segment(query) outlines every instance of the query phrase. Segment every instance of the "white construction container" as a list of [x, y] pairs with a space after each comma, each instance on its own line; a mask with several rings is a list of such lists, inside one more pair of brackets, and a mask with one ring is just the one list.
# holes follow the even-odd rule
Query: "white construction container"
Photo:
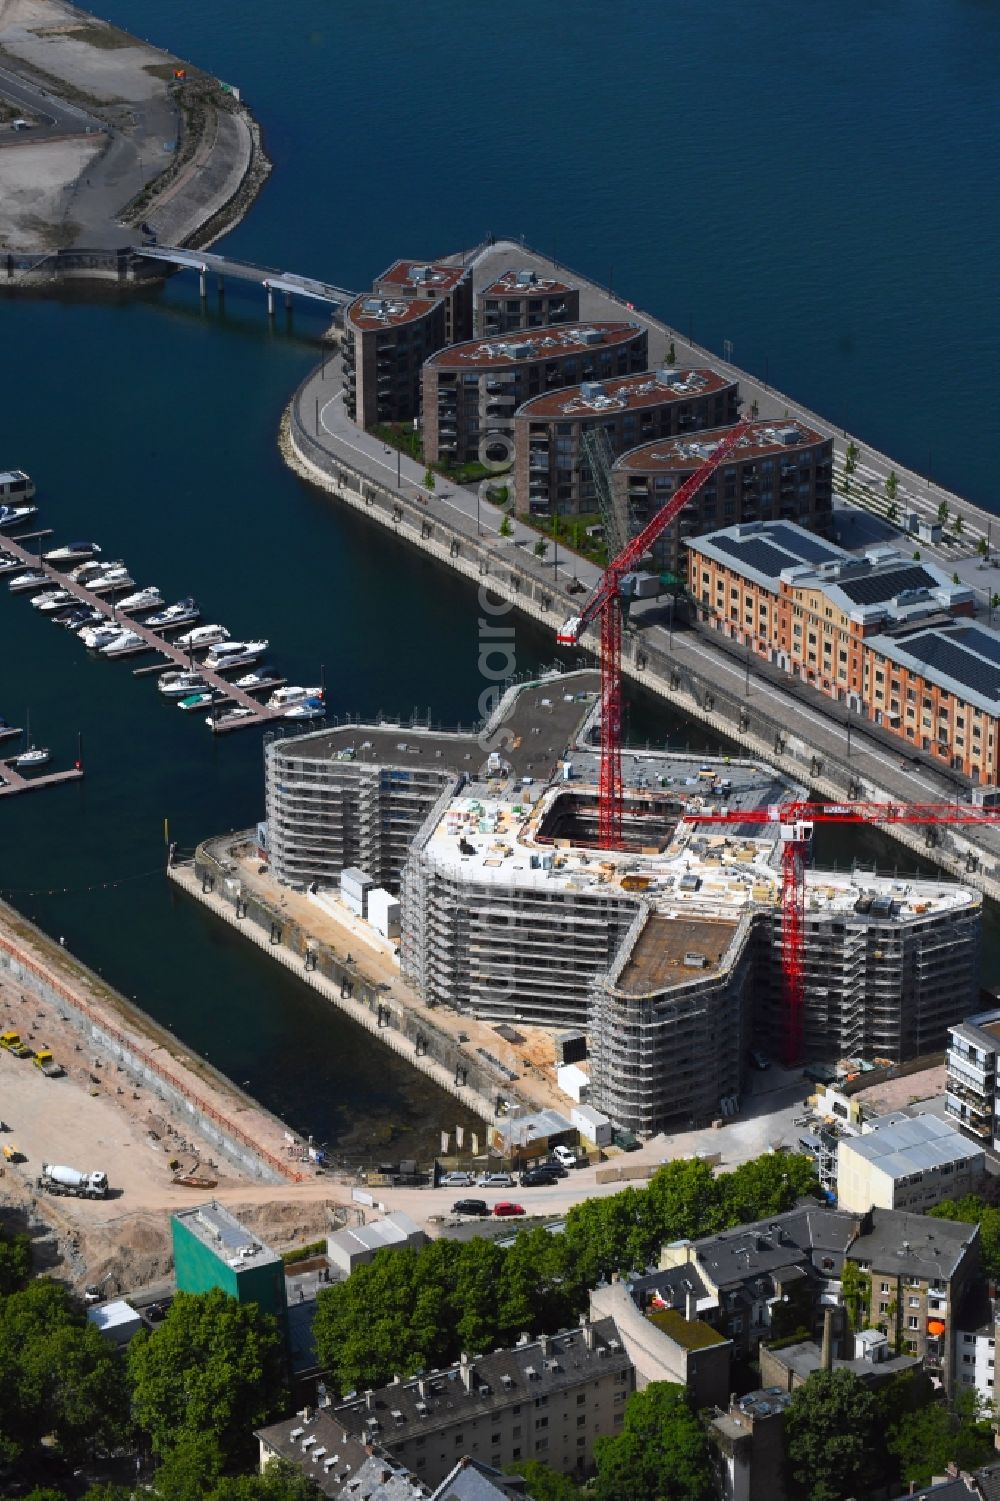
[[583, 1104], [575, 1107], [570, 1113], [571, 1122], [582, 1137], [598, 1146], [610, 1145], [613, 1138], [613, 1128], [610, 1119], [591, 1106]]
[[384, 888], [374, 887], [367, 892], [367, 918], [370, 925], [383, 937], [389, 939], [396, 939], [400, 936], [401, 926], [401, 909], [399, 900]]
[[348, 908], [358, 916], [365, 917], [366, 915], [368, 893], [375, 885], [373, 878], [363, 871], [356, 868], [345, 868], [340, 874], [340, 889], [341, 899]]
[[575, 1063], [560, 1065], [557, 1069], [557, 1085], [560, 1091], [566, 1095], [578, 1105], [585, 1099], [590, 1083], [590, 1076]]
[[119, 1346], [127, 1345], [131, 1339], [142, 1327], [143, 1322], [141, 1316], [131, 1304], [124, 1300], [117, 1300], [87, 1309], [87, 1319], [96, 1326], [101, 1334], [112, 1343]]

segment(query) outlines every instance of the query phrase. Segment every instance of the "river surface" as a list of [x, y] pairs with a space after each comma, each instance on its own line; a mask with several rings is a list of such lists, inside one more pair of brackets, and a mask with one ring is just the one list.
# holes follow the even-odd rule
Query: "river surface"
[[[278, 14], [262, 1], [154, 4], [152, 0], [108, 0], [101, 13], [238, 85], [262, 122], [275, 168], [256, 207], [220, 249], [361, 288], [398, 254], [431, 257], [495, 234], [518, 234], [718, 348], [731, 339], [734, 359], [922, 471], [992, 508], [1000, 370], [995, 275], [1000, 206], [993, 190], [1000, 132], [995, 102], [1000, 13], [977, 0], [862, 0], [808, 13], [794, 0], [702, 6], [508, 4], [498, 11], [440, 0], [413, 7], [294, 0]], [[315, 359], [324, 316], [303, 306], [268, 326], [261, 295], [231, 283], [225, 305], [200, 306], [195, 281], [177, 278], [163, 291], [127, 301], [50, 297], [0, 302], [0, 462], [25, 466], [40, 485], [44, 519], [65, 540], [89, 534], [172, 597], [190, 592], [236, 635], [264, 633], [291, 681], [313, 681], [323, 666], [333, 712], [427, 712], [446, 725], [474, 719], [479, 692], [476, 591], [298, 482], [281, 464], [274, 439], [284, 402]], [[276, 1112], [350, 1156], [408, 1156], [463, 1119], [451, 1102], [167, 885], [162, 875], [164, 818], [182, 847], [262, 814], [260, 732], [212, 740], [203, 724], [166, 707], [127, 664], [91, 660], [70, 638], [1, 591], [0, 713], [23, 723], [67, 765], [82, 733], [86, 781], [0, 805], [0, 890]], [[636, 703], [630, 725], [637, 741], [712, 743], [661, 705]], [[828, 834], [818, 853], [845, 861], [856, 851], [907, 870], [913, 862], [877, 834], [847, 839]], [[528, 672], [555, 655], [539, 627], [517, 620], [517, 665]], [[991, 921], [984, 982], [1000, 975]]]

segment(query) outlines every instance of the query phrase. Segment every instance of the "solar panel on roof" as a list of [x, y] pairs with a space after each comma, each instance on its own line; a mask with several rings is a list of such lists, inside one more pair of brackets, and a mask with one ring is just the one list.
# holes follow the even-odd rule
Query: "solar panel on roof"
[[783, 569], [793, 565], [797, 560], [755, 536], [743, 540], [721, 537], [713, 539], [715, 546], [746, 565], [772, 577], [777, 577]]
[[776, 544], [788, 550], [805, 561], [818, 563], [838, 559], [843, 555], [840, 550], [811, 535], [801, 536], [790, 527], [782, 524], [774, 524], [768, 528], [768, 537]]
[[994, 702], [1000, 697], [1000, 666], [987, 662], [961, 646], [955, 638], [938, 633], [928, 632], [900, 643], [900, 648], [921, 663], [939, 673], [945, 673], [969, 689]]
[[919, 589], [929, 589], [937, 586], [937, 580], [923, 567], [913, 565], [885, 572], [839, 580], [839, 585], [855, 604], [872, 604], [891, 599], [904, 592]]
[[956, 639], [961, 641], [962, 645], [995, 663], [1000, 665], [1000, 638], [994, 633], [989, 633], [978, 627], [972, 626], [956, 634]]

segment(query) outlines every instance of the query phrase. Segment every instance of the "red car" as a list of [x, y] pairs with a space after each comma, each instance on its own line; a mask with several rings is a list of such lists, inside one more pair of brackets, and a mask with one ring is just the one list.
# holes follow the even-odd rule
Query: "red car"
[[494, 1216], [499, 1217], [508, 1217], [521, 1216], [525, 1214], [524, 1208], [519, 1204], [508, 1201], [502, 1201], [495, 1204], [493, 1211]]

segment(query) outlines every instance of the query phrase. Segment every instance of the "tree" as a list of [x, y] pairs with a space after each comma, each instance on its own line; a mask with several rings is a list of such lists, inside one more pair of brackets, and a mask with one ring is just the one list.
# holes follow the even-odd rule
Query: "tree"
[[920, 563], [921, 555], [919, 550], [915, 550], [913, 554], [913, 560]]
[[203, 1294], [178, 1293], [163, 1323], [151, 1334], [137, 1333], [128, 1350], [127, 1364], [136, 1419], [150, 1437], [155, 1453], [167, 1455], [181, 1441], [201, 1433], [215, 1439], [226, 1467], [253, 1456], [253, 1429], [280, 1411], [285, 1401], [281, 1339], [276, 1319], [253, 1304], [241, 1304], [218, 1288]]
[[950, 510], [947, 502], [943, 499], [939, 504], [937, 510], [937, 520], [942, 526], [946, 525], [950, 514]]
[[886, 496], [890, 501], [895, 501], [898, 491], [898, 478], [894, 470], [890, 470], [884, 481], [884, 488]]
[[514, 528], [509, 515], [505, 515], [502, 519], [498, 534], [502, 537], [508, 537], [513, 534]]
[[157, 1501], [201, 1501], [211, 1492], [222, 1473], [224, 1461], [217, 1441], [212, 1434], [184, 1432], [165, 1456], [154, 1477], [152, 1489]]
[[957, 1200], [945, 1200], [931, 1208], [928, 1212], [931, 1216], [951, 1221], [980, 1225], [979, 1245], [983, 1271], [986, 1277], [993, 1279], [1000, 1277], [1000, 1209], [976, 1194], [968, 1194]]
[[849, 443], [845, 452], [844, 468], [845, 474], [849, 476], [855, 473], [859, 456], [859, 451], [858, 447], [852, 440]]
[[888, 1431], [887, 1446], [899, 1463], [903, 1483], [928, 1484], [934, 1474], [944, 1474], [949, 1464], [953, 1463], [963, 1470], [969, 1471], [986, 1464], [994, 1457], [993, 1433], [988, 1415], [981, 1414], [979, 1401], [974, 1390], [964, 1390], [957, 1393], [951, 1409], [944, 1403], [932, 1403], [904, 1416]]
[[855, 1332], [866, 1326], [870, 1301], [871, 1285], [870, 1276], [861, 1270], [855, 1261], [845, 1260], [841, 1276], [841, 1287], [844, 1305], [850, 1316], [852, 1326]]
[[429, 467], [425, 471], [423, 482], [424, 488], [430, 491], [435, 491], [436, 481], [434, 473]]
[[506, 1467], [506, 1473], [519, 1476], [526, 1482], [527, 1492], [534, 1501], [582, 1501], [583, 1493], [569, 1477], [536, 1460], [529, 1460], [522, 1463], [514, 1463]]
[[263, 1473], [222, 1479], [204, 1501], [322, 1501], [323, 1493], [317, 1483], [295, 1466], [285, 1461], [279, 1459], [269, 1461]]
[[26, 1287], [30, 1278], [32, 1259], [30, 1236], [22, 1233], [16, 1234], [0, 1230], [0, 1296], [6, 1296]]
[[786, 1448], [789, 1470], [796, 1492], [810, 1501], [838, 1501], [866, 1489], [877, 1462], [876, 1434], [879, 1413], [873, 1395], [853, 1372], [843, 1369], [815, 1372], [806, 1383], [793, 1393], [785, 1418]]
[[818, 1183], [811, 1160], [800, 1154], [770, 1153], [744, 1163], [719, 1179], [723, 1194], [723, 1211], [727, 1224], [737, 1224], [770, 1217], [791, 1209], [800, 1198], [816, 1194]]
[[994, 593], [991, 597], [991, 610], [995, 609], [1000, 606], [1000, 593]]
[[960, 514], [956, 514], [954, 520], [954, 530], [957, 535], [962, 535], [964, 524], [963, 518]]
[[890, 501], [887, 507], [886, 516], [889, 521], [895, 523], [898, 518], [899, 512], [897, 503], [894, 501]]
[[539, 559], [543, 559], [548, 551], [549, 545], [545, 538], [539, 537], [536, 541], [533, 549], [534, 553]]
[[592, 1493], [597, 1501], [677, 1501], [711, 1501], [714, 1491], [708, 1436], [692, 1408], [685, 1388], [672, 1383], [651, 1383], [644, 1391], [632, 1394], [626, 1406], [622, 1434], [598, 1439], [594, 1446], [597, 1471]]
[[961, 582], [960, 577], [957, 571], [953, 572], [952, 581], [957, 586]]
[[985, 537], [980, 537], [977, 542], [976, 547], [977, 554], [983, 559], [987, 559], [989, 555], [989, 543]]
[[106, 1452], [120, 1443], [127, 1426], [127, 1400], [121, 1368], [106, 1341], [73, 1304], [65, 1287], [43, 1278], [0, 1300], [0, 1453], [8, 1460], [30, 1455], [47, 1435], [53, 1435], [64, 1456], [71, 1461], [85, 1460], [98, 1451]]
[[676, 352], [674, 340], [670, 340], [666, 357], [666, 362], [668, 366], [673, 366], [676, 362]]

